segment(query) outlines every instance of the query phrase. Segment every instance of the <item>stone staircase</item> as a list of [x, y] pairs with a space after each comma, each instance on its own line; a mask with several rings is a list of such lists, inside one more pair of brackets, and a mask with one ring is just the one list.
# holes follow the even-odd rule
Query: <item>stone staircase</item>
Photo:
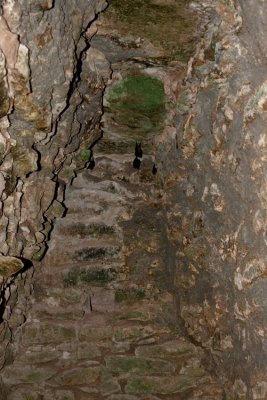
[[35, 275], [35, 288], [30, 311], [25, 324], [15, 333], [13, 346], [16, 354], [15, 361], [3, 369], [1, 376], [7, 390], [7, 400], [192, 400], [215, 400], [223, 399], [222, 389], [203, 365], [204, 351], [191, 343], [178, 331], [172, 281], [172, 259], [173, 251], [168, 240], [162, 194], [157, 176], [150, 173], [153, 163], [151, 155], [144, 158], [139, 172], [132, 167], [133, 155], [101, 154], [96, 158], [96, 168], [92, 171], [86, 170], [78, 175], [66, 196], [67, 213], [65, 218], [58, 220], [50, 242], [50, 247], [44, 262], [37, 269]]

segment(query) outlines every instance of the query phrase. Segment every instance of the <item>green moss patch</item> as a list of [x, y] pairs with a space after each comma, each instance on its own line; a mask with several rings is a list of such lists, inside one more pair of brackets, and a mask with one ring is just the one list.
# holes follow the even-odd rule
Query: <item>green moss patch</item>
[[32, 255], [32, 260], [35, 261], [41, 261], [43, 258], [47, 250], [47, 248], [46, 244], [41, 244], [43, 245], [40, 245], [38, 250]]
[[63, 278], [64, 286], [67, 287], [75, 286], [80, 283], [90, 284], [96, 286], [102, 286], [114, 280], [115, 278], [114, 271], [103, 269], [93, 269], [87, 270], [84, 268], [74, 268], [69, 271], [67, 275]]
[[164, 105], [164, 100], [165, 100], [163, 84], [159, 79], [153, 77], [142, 75], [136, 75], [134, 76], [128, 76], [125, 80], [118, 84], [114, 85], [110, 98], [110, 100], [113, 104], [114, 108], [120, 109], [123, 108], [132, 110], [134, 112], [141, 112], [149, 114], [155, 112]]
[[142, 393], [147, 393], [152, 392], [154, 388], [153, 385], [150, 384], [150, 382], [147, 382], [140, 378], [133, 378], [127, 386], [127, 392], [132, 392], [137, 393], [141, 392]]
[[115, 255], [119, 252], [119, 248], [117, 247], [88, 247], [90, 248], [86, 248], [76, 251], [74, 254], [73, 259], [76, 261], [88, 261], [94, 258], [98, 259], [107, 256], [111, 256]]
[[125, 0], [110, 0], [108, 9], [103, 15], [106, 24], [119, 31], [123, 35], [132, 35], [138, 38], [146, 38], [155, 46], [164, 50], [165, 58], [172, 60], [178, 60], [186, 63], [192, 55], [194, 50], [194, 35], [197, 29], [197, 16], [188, 8], [189, 0], [171, 0], [167, 1], [161, 0], [137, 0], [133, 1]]
[[125, 388], [126, 393], [155, 393], [164, 395], [165, 394], [171, 394], [182, 393], [187, 391], [196, 387], [198, 383], [198, 379], [194, 376], [186, 375], [179, 376], [170, 376], [166, 377], [160, 376], [155, 376], [135, 378], [131, 379]]
[[111, 111], [113, 114], [115, 122], [119, 125], [126, 126], [133, 132], [137, 131], [145, 134], [151, 132], [158, 131], [161, 129], [165, 115], [165, 99], [164, 86], [162, 81], [156, 78], [144, 75], [133, 75], [127, 77], [122, 81], [113, 85], [109, 93], [108, 99]]
[[115, 301], [119, 303], [124, 302], [132, 303], [143, 299], [145, 298], [145, 293], [144, 289], [138, 288], [133, 288], [129, 289], [118, 289], [115, 293]]
[[[135, 146], [135, 141], [130, 140], [129, 142], [128, 140], [122, 141], [115, 141], [107, 140], [106, 138], [102, 138], [96, 145], [97, 151], [102, 152], [106, 154], [125, 154], [133, 152], [133, 150]], [[108, 136], [108, 133], [105, 133], [106, 136]]]
[[92, 236], [94, 237], [104, 235], [111, 235], [115, 232], [113, 227], [101, 224], [97, 224], [85, 225], [80, 223], [76, 223], [68, 226], [67, 227], [63, 226], [60, 229], [61, 232], [66, 235], [77, 236], [84, 238], [88, 236]]
[[174, 372], [175, 368], [172, 364], [161, 360], [151, 359], [139, 358], [132, 356], [112, 356], [106, 358], [106, 365], [109, 370], [115, 373], [132, 372], [142, 375], [153, 374], [153, 373], [162, 374], [167, 373]]
[[90, 160], [92, 151], [89, 149], [85, 148], [80, 150], [77, 156], [78, 161], [86, 163], [87, 162]]

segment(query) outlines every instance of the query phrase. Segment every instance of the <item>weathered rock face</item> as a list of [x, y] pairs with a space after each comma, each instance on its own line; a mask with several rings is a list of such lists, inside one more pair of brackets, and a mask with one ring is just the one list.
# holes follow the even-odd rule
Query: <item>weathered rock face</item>
[[[54, 220], [64, 214], [65, 210], [63, 203], [65, 187], [90, 157], [90, 146], [100, 135], [99, 123], [102, 112], [102, 91], [110, 73], [109, 66], [104, 55], [89, 48], [89, 40], [94, 31], [89, 29], [98, 12], [105, 8], [106, 1], [52, 1], [48, 0], [18, 1], [2, 0], [0, 4], [0, 152], [1, 162], [0, 171], [1, 231], [0, 248], [1, 258], [0, 262], [1, 292], [1, 322], [9, 320], [9, 326], [15, 327], [24, 321], [25, 301], [31, 290], [30, 279], [31, 272], [25, 273], [31, 261], [41, 259], [46, 251], [48, 238], [53, 226]], [[16, 288], [21, 280], [25, 283], [24, 294]], [[20, 303], [20, 311], [10, 314], [16, 303]], [[6, 340], [6, 328], [1, 334]], [[20, 274], [15, 283], [14, 278]], [[6, 327], [6, 321], [1, 327]]]
[[88, 154], [75, 155], [82, 141], [88, 147], [99, 134], [94, 132], [99, 122], [103, 83], [109, 73], [108, 66], [104, 72], [98, 71], [97, 59], [87, 44], [91, 32], [86, 30], [97, 14], [105, 5], [104, 1], [61, 2], [43, 1], [22, 2], [14, 1], [2, 1], [1, 32], [1, 152], [2, 159], [1, 170], [2, 183], [1, 192], [3, 202], [2, 231], [2, 241], [0, 251], [4, 254], [20, 255], [26, 258], [40, 259], [45, 249], [45, 244], [53, 219], [64, 212], [59, 203], [62, 203], [62, 186], [74, 176], [73, 171], [80, 166]]
[[262, 2], [255, 7], [255, 1], [240, 1], [240, 6], [231, 1], [206, 3], [213, 11], [204, 37], [195, 56], [190, 62], [185, 90], [181, 93], [177, 116], [177, 150], [174, 141], [169, 143], [169, 149], [158, 155], [163, 167], [166, 159], [173, 173], [166, 176], [166, 188], [168, 200], [171, 205], [169, 211], [169, 235], [176, 249], [175, 282], [177, 289], [177, 301], [180, 316], [191, 339], [211, 352], [212, 365], [230, 398], [247, 399], [265, 399], [267, 395], [266, 298], [266, 102], [265, 34], [263, 18], [267, 12], [267, 6]]
[[[146, 57], [150, 57], [150, 65], [142, 64], [144, 40], [127, 40], [133, 44], [124, 61], [120, 49], [113, 22], [108, 20], [108, 29], [112, 29], [111, 44], [105, 23], [94, 41], [101, 49], [105, 49], [107, 56], [113, 64], [115, 85], [111, 89], [104, 120], [106, 124], [106, 135], [114, 138], [123, 137], [120, 147], [122, 153], [130, 147], [124, 132], [130, 133], [130, 138], [142, 140], [148, 153], [152, 154], [158, 169], [158, 176], [165, 194], [163, 199], [168, 217], [169, 238], [177, 255], [169, 267], [173, 270], [179, 320], [193, 342], [208, 350], [210, 367], [216, 374], [229, 398], [266, 399], [266, 356], [266, 268], [265, 199], [266, 195], [265, 162], [265, 135], [266, 91], [264, 33], [265, 4], [257, 5], [257, 10], [251, 14], [255, 2], [211, 1], [199, 1], [191, 4], [192, 9], [198, 12], [202, 36], [194, 56], [189, 61], [183, 87], [173, 84], [183, 75], [183, 68], [168, 52], [158, 53], [147, 42], [145, 48]], [[154, 76], [163, 80], [169, 103], [168, 116], [165, 120], [165, 129], [158, 133], [154, 126], [143, 135], [148, 125], [139, 126], [140, 118], [132, 123], [123, 123], [124, 110], [118, 115], [119, 103], [115, 101], [118, 93], [128, 102], [123, 86], [127, 86], [131, 78], [141, 75]], [[138, 22], [131, 27], [126, 24], [138, 10], [123, 10], [127, 18], [115, 19], [120, 13], [119, 4], [115, 1], [114, 20], [118, 22], [119, 32], [126, 32], [127, 28], [133, 36]], [[175, 113], [171, 105], [175, 100], [178, 95]], [[164, 40], [164, 31], [160, 40], [161, 52]], [[144, 178], [145, 173], [141, 167], [140, 178]], [[101, 150], [106, 150], [102, 141], [99, 145]], [[129, 107], [131, 118], [133, 114], [133, 107]], [[146, 13], [142, 18], [150, 18]]]
[[[6, 290], [2, 292], [2, 309], [5, 321], [1, 326], [2, 351], [1, 366], [10, 364], [3, 372], [4, 382], [16, 391], [7, 399], [36, 398], [107, 398], [115, 400], [158, 399], [190, 399], [265, 400], [267, 396], [266, 291], [266, 141], [265, 136], [267, 89], [265, 66], [265, 23], [267, 4], [253, 0], [145, 1], [112, 0], [110, 10], [100, 21], [97, 36], [90, 23], [105, 5], [102, 1], [33, 1], [7, 1], [1, 1], [0, 40], [0, 115], [2, 163], [0, 170], [0, 186], [2, 206], [0, 271]], [[30, 273], [22, 273], [25, 260], [39, 260], [43, 255], [55, 218], [63, 214], [64, 187], [90, 157], [90, 147], [99, 136], [99, 122], [102, 111], [102, 92], [107, 84], [102, 122], [104, 137], [95, 148], [96, 170], [79, 176], [70, 193], [69, 218], [59, 224], [45, 266], [46, 270], [43, 281], [37, 284], [32, 308], [23, 329], [15, 331], [17, 343], [10, 349], [10, 332], [25, 321], [24, 315], [31, 292]], [[144, 154], [139, 169], [133, 170], [133, 150], [136, 141], [141, 141]], [[175, 365], [173, 353], [190, 349], [179, 365]], [[17, 345], [19, 357], [13, 365], [13, 350]], [[109, 62], [113, 72], [112, 80], [107, 83], [110, 72]], [[38, 374], [34, 376], [32, 364], [38, 366]], [[176, 43], [179, 18], [181, 31]]]

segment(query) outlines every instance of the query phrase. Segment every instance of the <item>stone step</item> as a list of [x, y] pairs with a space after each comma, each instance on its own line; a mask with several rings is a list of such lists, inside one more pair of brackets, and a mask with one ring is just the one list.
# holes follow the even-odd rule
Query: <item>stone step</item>
[[32, 385], [28, 386], [24, 385], [23, 389], [21, 385], [12, 387], [12, 392], [8, 396], [7, 400], [76, 400], [73, 390], [63, 389], [62, 388], [56, 389], [49, 389], [33, 388]]
[[98, 244], [101, 239], [106, 241], [109, 239], [114, 241], [114, 237], [116, 234], [116, 239], [117, 241], [119, 236], [118, 227], [113, 227], [113, 223], [109, 225], [105, 223], [103, 223], [102, 219], [97, 222], [91, 222], [93, 221], [87, 222], [85, 218], [83, 221], [79, 221], [78, 222], [74, 215], [72, 218], [64, 219], [59, 222], [55, 231], [56, 233], [62, 236], [71, 236], [72, 240], [76, 238], [80, 240], [87, 239], [92, 239], [97, 238]]
[[[12, 376], [7, 369], [4, 378], [5, 383], [25, 382], [27, 384], [32, 384], [32, 388], [45, 382], [56, 390], [60, 388], [64, 389], [71, 388], [74, 394], [80, 390], [91, 393], [93, 388], [95, 388], [95, 395], [97, 394], [105, 396], [114, 393], [121, 393], [122, 390], [117, 379], [109, 374], [109, 369], [119, 372], [124, 372], [124, 379], [126, 384], [124, 388], [126, 394], [138, 396], [138, 398], [152, 398], [142, 396], [147, 395], [177, 395], [187, 395], [187, 400], [194, 390], [200, 394], [199, 399], [203, 398], [207, 399], [206, 394], [212, 394], [217, 396], [212, 398], [214, 399], [220, 394], [220, 388], [212, 383], [206, 372], [200, 368], [196, 369], [191, 368], [192, 374], [182, 373], [178, 375], [174, 374], [171, 364], [159, 364], [154, 360], [125, 360], [119, 362], [113, 358], [108, 360], [108, 368], [103, 374], [104, 366], [98, 363], [92, 361], [79, 366], [66, 368], [62, 371], [55, 369], [53, 373], [50, 365], [50, 374], [47, 367], [33, 367], [25, 368], [21, 375], [17, 374], [22, 365], [15, 365]], [[157, 375], [145, 374], [145, 370], [148, 372], [157, 371]], [[171, 372], [168, 376], [164, 376], [164, 370]]]
[[[59, 251], [63, 251], [66, 256], [65, 258], [74, 261], [72, 262], [81, 261], [88, 261], [92, 258], [100, 258], [113, 256], [119, 253], [123, 243], [120, 239], [119, 234], [115, 234], [98, 237], [86, 235], [86, 233], [89, 229], [85, 226], [74, 225], [70, 224], [65, 226], [61, 229], [57, 229], [56, 233]], [[50, 246], [47, 256], [51, 253], [55, 253], [53, 246]], [[72, 229], [77, 229], [75, 233], [71, 234]], [[81, 228], [81, 232], [79, 235], [79, 228]]]
[[29, 320], [21, 329], [17, 334], [20, 338], [23, 347], [33, 345], [50, 345], [71, 343], [77, 339], [78, 331], [77, 333], [78, 325], [77, 321], [68, 321], [64, 320], [60, 321], [54, 319], [52, 324], [50, 319], [41, 318], [43, 319], [41, 321], [35, 320], [31, 321]]
[[[115, 321], [112, 312], [112, 307], [107, 305], [111, 310], [105, 309], [102, 304], [103, 312], [93, 312], [86, 317], [83, 321], [73, 321], [43, 318], [39, 321], [35, 319], [28, 321], [17, 334], [21, 341], [25, 355], [25, 350], [34, 347], [42, 346], [52, 348], [53, 346], [63, 351], [68, 351], [73, 352], [82, 342], [86, 342], [92, 345], [95, 341], [102, 348], [102, 341], [109, 341], [111, 346], [106, 348], [112, 353], [118, 351], [117, 345], [125, 349], [133, 345], [136, 350], [132, 357], [137, 358], [149, 358], [161, 359], [173, 363], [175, 359], [174, 355], [166, 353], [164, 355], [156, 354], [150, 355], [137, 353], [139, 348], [153, 346], [160, 346], [160, 343], [170, 336], [170, 332], [166, 331], [163, 327], [160, 328], [152, 324], [146, 324], [136, 321]], [[182, 359], [195, 358], [197, 354], [183, 353]], [[108, 296], [105, 300], [111, 300]], [[166, 346], [168, 349], [168, 341]]]
[[[127, 277], [124, 264], [120, 258], [105, 259], [104, 263], [103, 260], [93, 260], [89, 262], [81, 262], [61, 263], [63, 264], [57, 263], [55, 259], [51, 258], [50, 260], [53, 261], [49, 264], [49, 270], [41, 277], [36, 289], [36, 297], [37, 301], [41, 301], [45, 297], [55, 297], [55, 302], [58, 303], [61, 291], [62, 291], [62, 304], [68, 305], [75, 301], [76, 297], [81, 298], [83, 292], [90, 288], [100, 287], [109, 288], [118, 287], [119, 283], [125, 281]], [[77, 293], [72, 292], [68, 295], [67, 290], [77, 289]], [[56, 291], [50, 291], [52, 286]]]
[[3, 380], [12, 390], [7, 400], [202, 400], [222, 400], [221, 392], [202, 365], [203, 352], [177, 333], [176, 311], [171, 288], [165, 283], [167, 279], [165, 246], [166, 236], [160, 200], [155, 198], [158, 188], [151, 189], [156, 180], [151, 171], [153, 158], [149, 155], [143, 157], [140, 170], [134, 170], [132, 164], [134, 154], [115, 154], [95, 155], [96, 165], [95, 170], [86, 170], [76, 177], [66, 196], [67, 215], [63, 220], [57, 220], [48, 251], [41, 268], [37, 270], [32, 304], [25, 324], [18, 330], [14, 339], [18, 355], [14, 364], [7, 367]]
[[[132, 175], [137, 174], [138, 171], [133, 167], [133, 162], [135, 158], [134, 152], [133, 154], [129, 155], [112, 154], [95, 157], [95, 167], [93, 171], [90, 171], [90, 175], [94, 177], [105, 177], [105, 179], [109, 178], [116, 181], [119, 174], [124, 174], [125, 178], [129, 178], [131, 180]], [[152, 176], [152, 168], [154, 163], [152, 155], [144, 155], [140, 160], [140, 171], [145, 168], [149, 169]]]
[[61, 307], [65, 307], [74, 306], [83, 302], [84, 289], [77, 287], [58, 287], [54, 285], [51, 285], [52, 280], [51, 280], [49, 275], [42, 276], [41, 271], [37, 271], [38, 275], [34, 285], [34, 290], [33, 294], [34, 304], [37, 303], [42, 304], [43, 301], [49, 306], [54, 307], [58, 306]]
[[[129, 137], [127, 133], [125, 134], [118, 132], [107, 130], [105, 133], [104, 137], [96, 144], [95, 149], [95, 154], [99, 155], [104, 154], [110, 156], [114, 155], [115, 156], [122, 156], [120, 157], [130, 156], [132, 157], [135, 153], [135, 149], [136, 139]], [[143, 153], [149, 155], [151, 152], [151, 143], [146, 140], [142, 143]]]
[[[56, 306], [52, 307], [43, 303], [37, 303], [32, 306], [28, 316], [33, 320], [41, 320], [44, 318], [47, 320], [64, 320], [64, 321], [68, 320], [73, 321], [78, 320], [82, 320], [86, 311], [79, 305], [75, 307], [60, 307]], [[87, 308], [90, 310], [90, 303]]]
[[150, 358], [144, 358], [132, 356], [118, 355], [114, 355], [105, 357], [106, 366], [107, 370], [113, 373], [133, 373], [137, 375], [169, 375], [175, 373], [176, 369], [176, 365], [172, 363], [167, 361]]
[[52, 369], [55, 368], [59, 370], [71, 368], [76, 365], [86, 365], [93, 361], [94, 363], [104, 357], [105, 351], [105, 347], [100, 345], [98, 346], [94, 343], [83, 341], [74, 340], [72, 341], [57, 343], [29, 344], [25, 344], [24, 351], [19, 360], [19, 363], [23, 363], [26, 365], [34, 365], [42, 367], [44, 365], [52, 365]]
[[68, 266], [62, 270], [58, 269], [53, 275], [52, 273], [45, 276], [41, 285], [43, 290], [46, 290], [52, 283], [54, 287], [59, 290], [63, 289], [76, 288], [80, 289], [82, 291], [88, 290], [96, 287], [102, 287], [108, 289], [119, 286], [116, 277], [118, 276], [121, 281], [125, 280], [126, 278], [124, 273], [117, 273], [114, 267], [111, 264], [110, 269], [108, 267], [104, 269], [92, 267], [88, 269], [88, 265], [83, 267], [78, 264], [75, 268], [73, 265]]
[[40, 384], [45, 381], [47, 381], [51, 378], [57, 374], [57, 369], [55, 366], [53, 369], [52, 365], [39, 367], [37, 368], [33, 365], [24, 365], [24, 363], [19, 361], [15, 361], [11, 366], [7, 366], [4, 370], [1, 375], [3, 381], [5, 385], [13, 386], [19, 384], [29, 384], [36, 385]]
[[[102, 205], [97, 198], [96, 203], [92, 204], [84, 204], [81, 208], [76, 200], [71, 203], [68, 203], [68, 220], [70, 224], [76, 224], [93, 225], [105, 226], [109, 227], [115, 231], [121, 233], [121, 229], [118, 224], [121, 221], [130, 219], [132, 214], [132, 205], [130, 202], [128, 205], [122, 204], [118, 201], [112, 206], [106, 202]], [[83, 215], [82, 219], [78, 216]]]
[[117, 181], [112, 178], [106, 178], [100, 177], [96, 174], [91, 173], [83, 172], [74, 181], [70, 188], [70, 192], [69, 199], [67, 199], [66, 204], [67, 204], [73, 196], [78, 197], [82, 200], [88, 197], [93, 200], [98, 195], [100, 201], [103, 197], [107, 199], [112, 203], [114, 202], [117, 203], [119, 199], [125, 203], [128, 198], [131, 199], [137, 197], [137, 194], [142, 193], [143, 190], [136, 184], [132, 186], [127, 183], [129, 182]]
[[103, 246], [95, 241], [95, 245], [90, 244], [87, 240], [74, 240], [78, 244], [75, 246], [70, 246], [70, 243], [65, 243], [65, 240], [62, 245], [58, 245], [55, 252], [53, 246], [50, 247], [46, 256], [46, 265], [50, 265], [50, 268], [56, 272], [56, 269], [61, 268], [65, 266], [65, 269], [70, 268], [73, 264], [73, 266], [86, 264], [95, 264], [109, 265], [111, 263], [116, 263], [119, 259], [121, 263], [120, 255], [122, 250], [121, 245], [114, 241], [112, 244], [106, 243]]
[[82, 320], [85, 314], [96, 313], [113, 313], [115, 310], [115, 290], [99, 286], [91, 286], [80, 284], [79, 287], [79, 292], [76, 293], [76, 297], [66, 299], [72, 303], [70, 305], [64, 297], [59, 295], [60, 291], [59, 289], [56, 297], [52, 295], [46, 297], [42, 295], [41, 301], [33, 300], [31, 309], [29, 313], [29, 318], [32, 320], [40, 320], [44, 319], [57, 320]]

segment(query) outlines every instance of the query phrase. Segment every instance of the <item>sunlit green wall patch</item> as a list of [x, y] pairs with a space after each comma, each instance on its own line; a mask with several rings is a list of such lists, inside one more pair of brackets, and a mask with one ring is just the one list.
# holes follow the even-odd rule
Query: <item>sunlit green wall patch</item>
[[163, 82], [157, 78], [142, 74], [129, 76], [120, 82], [113, 85], [109, 92], [108, 100], [111, 112], [114, 120], [118, 125], [127, 126], [130, 131], [143, 133], [144, 134], [152, 132], [159, 131], [162, 127], [165, 116], [166, 109], [165, 108], [165, 95]]

